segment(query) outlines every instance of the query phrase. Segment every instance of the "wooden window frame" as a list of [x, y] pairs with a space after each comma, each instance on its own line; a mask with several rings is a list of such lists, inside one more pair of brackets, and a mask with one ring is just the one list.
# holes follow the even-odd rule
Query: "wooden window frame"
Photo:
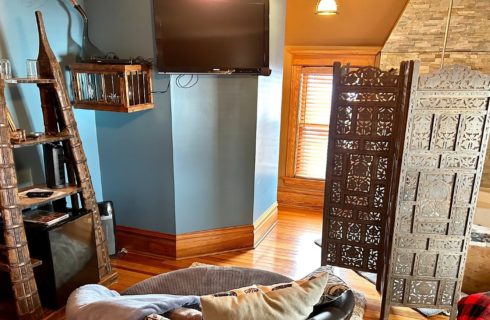
[[286, 62], [289, 57], [290, 64], [286, 66], [286, 72], [289, 72], [289, 77], [285, 76], [285, 81], [289, 81], [289, 97], [286, 102], [286, 107], [289, 112], [287, 128], [287, 136], [285, 162], [285, 175], [281, 178], [285, 186], [303, 189], [319, 191], [323, 192], [325, 184], [324, 180], [295, 177], [296, 163], [296, 154], [299, 114], [299, 98], [301, 82], [301, 70], [305, 67], [309, 68], [322, 67], [333, 67], [334, 62], [340, 61], [343, 65], [349, 63], [355, 66], [379, 65], [379, 58], [380, 48], [376, 47], [330, 47], [314, 48], [292, 47], [286, 47]]

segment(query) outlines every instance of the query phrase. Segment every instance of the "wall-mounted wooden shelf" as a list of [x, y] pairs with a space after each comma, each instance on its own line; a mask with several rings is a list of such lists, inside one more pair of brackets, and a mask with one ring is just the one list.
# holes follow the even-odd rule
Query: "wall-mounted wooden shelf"
[[72, 74], [72, 80], [74, 96], [74, 103], [75, 108], [84, 109], [128, 113], [150, 109], [154, 108], [152, 93], [152, 73], [150, 65], [134, 64], [114, 64], [92, 63], [77, 63], [70, 66]]

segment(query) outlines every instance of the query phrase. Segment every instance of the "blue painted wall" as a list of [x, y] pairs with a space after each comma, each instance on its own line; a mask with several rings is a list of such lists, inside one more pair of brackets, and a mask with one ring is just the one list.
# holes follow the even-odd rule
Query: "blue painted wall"
[[[0, 0], [0, 57], [9, 59], [13, 67], [14, 76], [26, 76], [26, 59], [38, 58], [38, 41], [37, 28], [34, 13], [37, 9], [42, 11], [48, 36], [52, 48], [63, 67], [74, 61], [80, 41], [82, 28], [80, 19], [67, 3], [70, 1], [40, 0]], [[38, 88], [34, 85], [24, 85], [22, 86], [9, 86], [6, 92], [7, 104], [18, 126], [29, 131], [44, 131]], [[76, 110], [75, 114], [91, 173], [94, 187], [98, 199], [102, 201], [102, 192], [96, 131], [95, 126], [95, 115], [93, 111], [80, 111]], [[41, 148], [24, 148], [15, 152], [19, 183], [23, 186], [44, 182], [44, 175]]]
[[283, 67], [284, 61], [284, 40], [285, 30], [286, 0], [270, 0], [270, 67], [273, 73], [268, 77], [259, 77], [258, 84], [257, 117], [254, 188], [253, 219], [254, 222], [268, 209], [277, 201], [278, 164], [279, 160], [280, 128], [282, 97]]
[[[131, 114], [120, 114], [112, 112], [96, 112], [97, 133], [98, 137], [103, 189], [105, 198], [114, 202], [119, 225], [167, 233], [175, 233], [174, 185], [172, 149], [172, 121], [169, 94], [154, 94], [155, 109]], [[135, 1], [131, 0], [85, 0], [85, 6], [89, 17], [90, 35], [93, 42], [105, 52], [114, 51], [122, 58], [142, 56], [151, 59], [154, 55], [152, 11], [152, 0]], [[168, 85], [169, 77], [154, 74], [154, 90], [164, 90]]]
[[173, 80], [171, 87], [171, 103], [172, 107], [173, 143], [177, 233], [181, 233], [251, 224], [251, 215], [253, 207], [253, 198], [255, 139], [255, 132], [257, 108], [257, 76], [240, 77], [200, 76], [200, 80], [195, 87], [188, 89], [177, 88]]
[[[272, 0], [272, 25], [271, 37], [271, 57], [273, 76], [269, 78], [246, 77], [201, 76], [197, 85], [189, 89], [178, 88], [172, 75], [169, 94], [155, 95], [156, 109], [135, 114], [96, 113], [96, 118], [104, 197], [115, 202], [119, 224], [137, 228], [177, 234], [195, 231], [243, 225], [249, 225], [275, 201], [277, 185], [277, 151], [279, 144], [279, 132], [285, 0]], [[138, 1], [136, 6], [134, 0], [85, 0], [86, 8], [91, 21], [90, 26], [92, 40], [104, 51], [114, 51], [121, 57], [134, 57], [139, 55], [149, 59], [155, 56], [154, 46], [152, 0]], [[168, 77], [155, 75], [154, 90], [163, 90], [167, 87]]]

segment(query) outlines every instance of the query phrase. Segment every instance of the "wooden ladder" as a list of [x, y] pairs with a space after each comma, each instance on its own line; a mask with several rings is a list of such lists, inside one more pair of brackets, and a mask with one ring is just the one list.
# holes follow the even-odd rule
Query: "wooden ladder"
[[[49, 202], [66, 197], [71, 196], [73, 209], [83, 209], [86, 213], [92, 214], [98, 263], [100, 283], [109, 283], [115, 280], [118, 275], [112, 270], [95, 195], [87, 162], [66, 87], [62, 71], [48, 42], [41, 12], [37, 11], [36, 15], [39, 37], [39, 78], [33, 79], [0, 79], [0, 206], [4, 232], [4, 244], [0, 244], [0, 252], [6, 257], [6, 261], [0, 264], [0, 270], [9, 272], [15, 301], [17, 314], [20, 319], [42, 319], [43, 311], [34, 277], [33, 268], [39, 261], [31, 260], [27, 243], [22, 214], [22, 209], [46, 203], [46, 199], [29, 199], [19, 198], [13, 152], [13, 148], [56, 142], [63, 144], [67, 167], [69, 186], [63, 189], [64, 194], [56, 199], [50, 198]], [[22, 83], [33, 83], [39, 86], [45, 129], [45, 135], [37, 139], [11, 143], [4, 90], [6, 84], [19, 84]]]

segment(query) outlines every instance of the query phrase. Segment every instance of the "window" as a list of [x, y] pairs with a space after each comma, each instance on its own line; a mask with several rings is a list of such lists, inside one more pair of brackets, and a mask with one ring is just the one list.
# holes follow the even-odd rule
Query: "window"
[[298, 207], [316, 211], [323, 209], [327, 152], [332, 89], [332, 67], [335, 62], [357, 66], [377, 65], [379, 48], [373, 47], [312, 47], [286, 46], [285, 51], [283, 105], [283, 117], [281, 125], [280, 170], [280, 177], [278, 191], [278, 201], [281, 206], [292, 207]]
[[328, 138], [332, 93], [332, 68], [310, 67], [302, 67], [299, 75], [298, 100], [298, 117], [295, 157], [295, 177], [310, 179], [324, 179], [326, 169]]

